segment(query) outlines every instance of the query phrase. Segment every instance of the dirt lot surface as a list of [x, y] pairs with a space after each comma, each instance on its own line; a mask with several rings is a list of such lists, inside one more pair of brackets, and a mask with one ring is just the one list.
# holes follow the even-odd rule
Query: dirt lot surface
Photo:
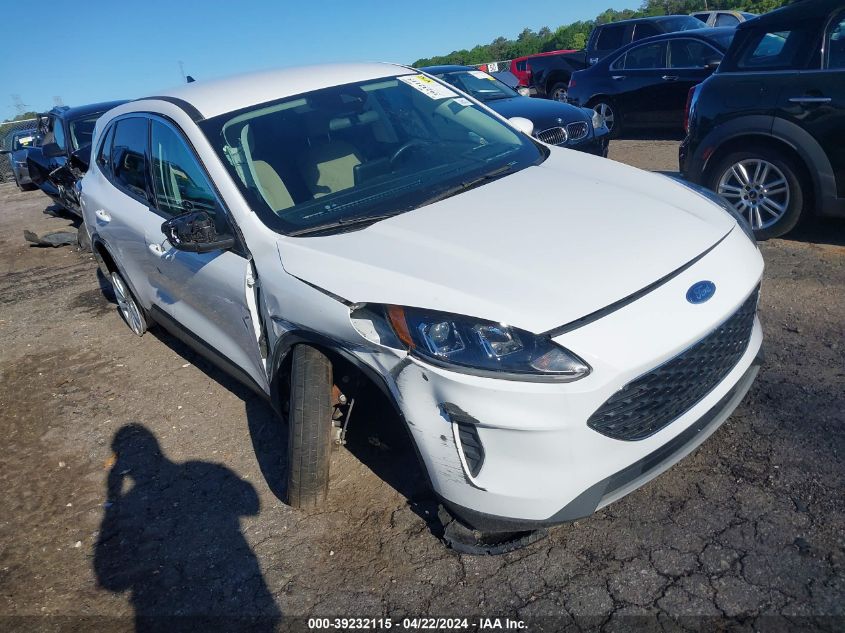
[[[395, 428], [399, 422], [378, 406], [363, 407], [353, 422], [350, 447], [334, 453], [329, 507], [308, 515], [282, 504], [285, 428], [262, 401], [159, 330], [136, 338], [121, 321], [91, 257], [74, 248], [32, 248], [22, 239], [23, 228], [43, 232], [73, 226], [71, 221], [42, 214], [49, 201], [41, 192], [21, 193], [5, 184], [0, 187], [0, 448], [0, 629], [132, 629], [134, 616], [223, 616], [232, 620], [179, 620], [188, 629], [307, 626], [293, 616], [473, 616], [522, 617], [531, 630], [556, 630], [570, 624], [616, 630], [636, 625], [712, 630], [721, 618], [761, 631], [810, 627], [843, 631], [845, 618], [845, 222], [817, 224], [790, 238], [761, 245], [767, 267], [761, 305], [767, 361], [749, 395], [728, 422], [695, 453], [647, 486], [589, 518], [551, 530], [548, 538], [519, 551], [496, 557], [469, 557], [446, 549], [434, 533], [436, 505]], [[650, 169], [673, 171], [676, 165], [676, 142], [615, 141], [611, 157]], [[174, 630], [176, 621], [139, 620], [159, 630]]]

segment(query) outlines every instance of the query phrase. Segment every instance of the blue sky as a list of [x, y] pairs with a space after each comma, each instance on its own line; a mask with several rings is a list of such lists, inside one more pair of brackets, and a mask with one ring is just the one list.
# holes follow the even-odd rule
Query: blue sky
[[29, 109], [44, 110], [53, 106], [53, 96], [60, 96], [65, 104], [72, 105], [147, 95], [181, 82], [178, 61], [198, 80], [265, 68], [323, 62], [380, 60], [408, 63], [417, 59], [491, 41], [496, 36], [514, 37], [525, 27], [536, 29], [592, 18], [605, 9], [637, 8], [642, 0], [552, 0], [463, 2], [459, 0], [432, 0], [410, 3], [400, 0], [305, 0], [295, 1], [143, 0], [139, 2], [85, 0], [78, 2], [48, 3], [35, 12], [30, 2], [3, 3], [2, 14], [7, 39], [19, 23], [21, 40], [6, 42], [0, 60], [0, 120], [16, 115], [11, 95], [19, 95]]

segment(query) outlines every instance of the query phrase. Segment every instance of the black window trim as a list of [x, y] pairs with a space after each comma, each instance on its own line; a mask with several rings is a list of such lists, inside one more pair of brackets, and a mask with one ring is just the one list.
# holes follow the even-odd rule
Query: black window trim
[[821, 45], [820, 66], [819, 70], [827, 72], [845, 71], [845, 68], [834, 68], [832, 69], [828, 67], [829, 61], [829, 50], [827, 45], [829, 40], [829, 31], [834, 22], [837, 18], [845, 19], [845, 9], [836, 8], [826, 21], [823, 28]]

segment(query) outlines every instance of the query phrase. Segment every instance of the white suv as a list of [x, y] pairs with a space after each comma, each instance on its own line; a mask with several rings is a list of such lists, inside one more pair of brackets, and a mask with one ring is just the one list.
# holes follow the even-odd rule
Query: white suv
[[89, 170], [82, 183], [82, 206], [93, 250], [112, 281], [123, 317], [138, 336], [153, 322], [172, 330], [289, 414], [289, 502], [296, 507], [317, 505], [326, 495], [335, 408], [355, 394], [338, 394], [332, 369], [353, 367], [390, 397], [406, 424], [436, 494], [460, 522], [487, 533], [525, 530], [582, 517], [626, 494], [688, 454], [727, 418], [754, 380], [762, 335], [755, 308], [764, 264], [749, 232], [720, 199], [667, 178], [593, 156], [544, 145], [455, 88], [410, 68], [385, 64], [359, 64], [293, 69], [192, 84], [116, 107], [98, 120]]

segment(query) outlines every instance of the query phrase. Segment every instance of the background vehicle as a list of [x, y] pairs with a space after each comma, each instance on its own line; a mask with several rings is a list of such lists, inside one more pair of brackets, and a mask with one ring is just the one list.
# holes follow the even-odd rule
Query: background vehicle
[[13, 131], [6, 140], [6, 148], [0, 152], [8, 155], [15, 184], [23, 191], [31, 190], [37, 188], [30, 179], [27, 161], [27, 156], [30, 148], [37, 146], [39, 140], [36, 128], [31, 128]]
[[39, 133], [42, 139], [39, 147], [34, 148], [28, 152], [27, 161], [30, 179], [57, 203], [75, 215], [81, 215], [78, 196], [74, 185], [82, 174], [68, 163], [73, 154], [90, 146], [96, 121], [103, 113], [126, 101], [114, 101], [76, 107], [60, 106], [39, 117]]
[[528, 74], [528, 85], [531, 96], [551, 99], [557, 101], [566, 101], [568, 82], [573, 72], [587, 67], [583, 52], [578, 53], [563, 53], [547, 55], [540, 55], [531, 57], [526, 60], [526, 70]]
[[561, 55], [565, 55], [569, 56], [573, 54], [578, 54], [579, 52], [573, 49], [563, 49], [519, 57], [512, 59], [510, 63], [510, 71], [518, 78], [520, 86], [531, 87], [531, 76], [530, 61], [539, 57]]
[[680, 169], [683, 176], [722, 194], [746, 217], [760, 239], [782, 235], [790, 230], [810, 211], [833, 217], [845, 217], [845, 8], [840, 0], [804, 0], [739, 25], [732, 45], [717, 72], [690, 94], [689, 131], [679, 150]]
[[534, 125], [533, 135], [544, 142], [607, 157], [609, 132], [599, 117], [594, 117], [593, 111], [572, 106], [564, 103], [528, 98], [519, 94], [488, 74], [470, 67], [446, 65], [420, 69], [447, 82], [482, 102], [505, 118], [522, 117], [531, 120]]
[[727, 10], [716, 10], [712, 11], [705, 11], [693, 13], [690, 15], [700, 20], [708, 27], [735, 27], [743, 22], [757, 17], [757, 14], [747, 12]]
[[689, 15], [670, 15], [653, 17], [624, 20], [597, 25], [591, 32], [586, 47], [586, 60], [588, 64], [592, 65], [611, 53], [633, 42], [660, 34], [704, 28], [706, 26], [699, 20]]
[[690, 88], [704, 80], [715, 70], [725, 53], [736, 30], [731, 28], [713, 29], [702, 28], [657, 36], [633, 43], [608, 56], [589, 68], [574, 74], [569, 85], [569, 101], [574, 104], [593, 108], [603, 116], [612, 134], [617, 137], [625, 127], [682, 128], [686, 101]]

